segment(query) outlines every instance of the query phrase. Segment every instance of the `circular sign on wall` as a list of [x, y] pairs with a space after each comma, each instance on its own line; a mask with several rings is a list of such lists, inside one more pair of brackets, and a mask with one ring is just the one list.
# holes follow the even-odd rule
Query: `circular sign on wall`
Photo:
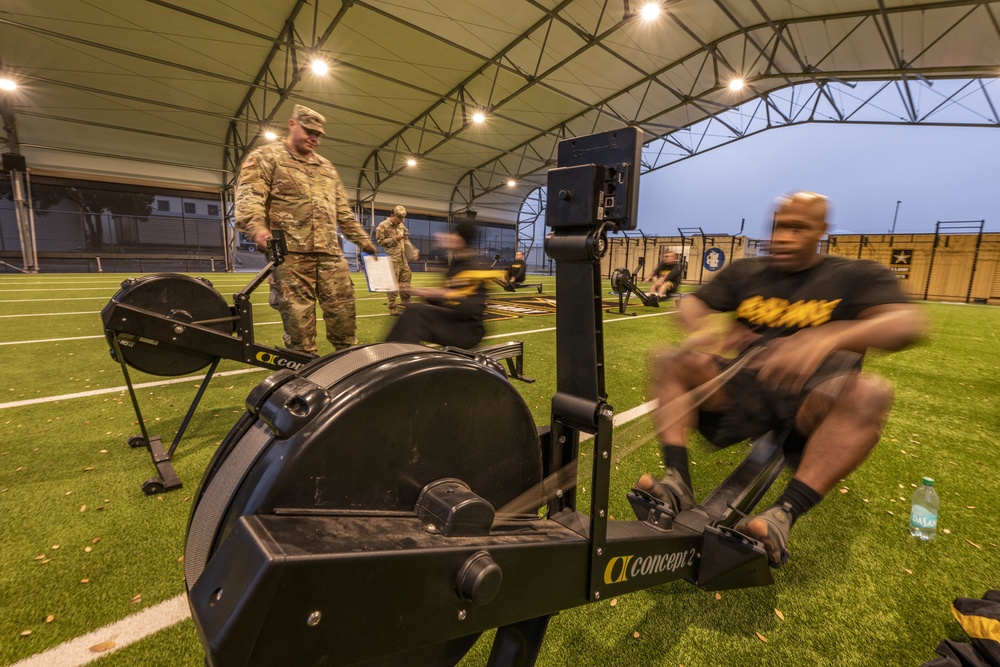
[[724, 266], [725, 262], [725, 255], [724, 251], [717, 247], [708, 248], [704, 253], [703, 258], [703, 267], [707, 270], [713, 272], [718, 270]]

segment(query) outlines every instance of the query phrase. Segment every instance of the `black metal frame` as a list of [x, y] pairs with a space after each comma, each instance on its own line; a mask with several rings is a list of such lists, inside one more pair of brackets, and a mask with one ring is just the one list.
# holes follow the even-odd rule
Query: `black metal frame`
[[[241, 290], [233, 296], [234, 305], [230, 306], [231, 317], [236, 323], [236, 336], [207, 326], [173, 319], [167, 315], [112, 300], [102, 312], [106, 335], [113, 357], [119, 362], [141, 432], [129, 438], [128, 443], [133, 448], [146, 447], [159, 474], [143, 482], [142, 489], [147, 496], [179, 488], [182, 484], [172, 465], [172, 458], [221, 359], [230, 359], [273, 370], [297, 369], [315, 357], [290, 350], [257, 344], [254, 339], [251, 294], [284, 260], [287, 251], [281, 231], [274, 231], [268, 246], [269, 263]], [[145, 423], [121, 347], [120, 339], [122, 335], [156, 341], [162, 349], [181, 352], [192, 351], [211, 357], [209, 367], [186, 413], [169, 449], [165, 450], [160, 436], [151, 436]]]

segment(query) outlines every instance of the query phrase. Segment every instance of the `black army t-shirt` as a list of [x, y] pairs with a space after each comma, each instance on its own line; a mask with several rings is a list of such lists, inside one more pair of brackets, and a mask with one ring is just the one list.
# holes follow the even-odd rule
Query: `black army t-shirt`
[[713, 310], [737, 313], [738, 320], [766, 339], [790, 335], [801, 329], [820, 325], [830, 321], [855, 319], [864, 310], [876, 306], [907, 301], [894, 276], [887, 268], [869, 260], [853, 260], [836, 256], [822, 255], [819, 263], [805, 270], [791, 273], [776, 270], [768, 257], [742, 259], [735, 262], [695, 294]]

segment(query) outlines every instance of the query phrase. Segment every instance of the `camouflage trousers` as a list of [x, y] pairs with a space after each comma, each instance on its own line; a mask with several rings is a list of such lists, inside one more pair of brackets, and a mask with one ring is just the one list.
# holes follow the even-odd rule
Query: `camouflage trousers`
[[387, 292], [387, 305], [390, 312], [397, 312], [397, 293], [404, 308], [409, 305], [411, 298], [409, 290], [412, 276], [408, 263], [404, 257], [398, 257], [392, 256], [391, 259], [399, 288], [399, 292]]
[[316, 335], [317, 331], [316, 306], [318, 301], [324, 318], [327, 338], [337, 351], [357, 343], [354, 292], [346, 260], [342, 257], [318, 253], [288, 253], [283, 263], [277, 267], [271, 275], [269, 304], [281, 313], [284, 332], [284, 344], [290, 349], [313, 353], [317, 351]]

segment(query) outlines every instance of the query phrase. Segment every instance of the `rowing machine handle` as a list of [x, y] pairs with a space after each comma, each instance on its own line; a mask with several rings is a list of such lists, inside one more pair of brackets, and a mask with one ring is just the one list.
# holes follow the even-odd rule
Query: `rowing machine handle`
[[277, 265], [283, 262], [287, 251], [287, 246], [282, 230], [271, 230], [271, 237], [267, 242], [267, 254], [270, 261]]

